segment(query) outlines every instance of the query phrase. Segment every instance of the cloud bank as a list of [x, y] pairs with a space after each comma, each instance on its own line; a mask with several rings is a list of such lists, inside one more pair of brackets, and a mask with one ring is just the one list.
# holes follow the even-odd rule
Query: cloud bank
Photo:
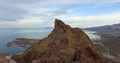
[[[55, 18], [58, 18], [63, 20], [67, 23], [72, 25], [74, 27], [88, 27], [104, 25], [109, 24], [119, 23], [120, 21], [120, 9], [118, 9], [120, 5], [120, 0], [63, 0], [65, 1], [57, 0], [24, 0], [0, 0], [0, 28], [15, 28], [19, 27], [26, 28], [24, 27], [31, 28], [48, 27], [50, 26], [51, 27], [53, 23]], [[94, 12], [94, 14], [90, 13], [90, 14], [86, 12], [91, 12], [89, 11]], [[108, 7], [109, 10], [105, 9]], [[105, 13], [108, 12], [110, 13]], [[111, 7], [113, 8], [110, 8]]]

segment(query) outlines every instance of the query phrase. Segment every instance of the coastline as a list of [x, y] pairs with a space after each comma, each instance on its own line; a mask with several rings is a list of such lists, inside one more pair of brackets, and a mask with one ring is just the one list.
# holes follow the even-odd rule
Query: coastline
[[[102, 51], [99, 49], [100, 48], [102, 47], [103, 52], [100, 52], [102, 56], [105, 58], [106, 57], [109, 58], [107, 59], [108, 60], [108, 59], [114, 60], [113, 63], [116, 61], [118, 61], [118, 59], [116, 60], [115, 56], [112, 55], [111, 54], [110, 52], [108, 52], [108, 47], [106, 47], [106, 45], [104, 45], [104, 43], [105, 41], [104, 40], [108, 39], [108, 40], [114, 37], [107, 37], [106, 38], [103, 36], [103, 34], [100, 33], [100, 32], [97, 32], [92, 34], [96, 34], [99, 35], [100, 37], [99, 39], [92, 39], [92, 41], [95, 47], [97, 45], [97, 46], [101, 46], [97, 49], [99, 53], [99, 51]], [[19, 47], [25, 47], [28, 46], [29, 48], [30, 44], [32, 44], [32, 42], [31, 41], [34, 41], [35, 39], [27, 39], [27, 38], [16, 38], [14, 41], [12, 41], [13, 43], [12, 43], [13, 45], [12, 46], [19, 46]], [[12, 55], [6, 55], [6, 58], [12, 63], [14, 62], [15, 63], [15, 61], [13, 61], [11, 58]], [[21, 39], [23, 42], [22, 44], [18, 44], [21, 43]], [[27, 45], [25, 43], [26, 41], [28, 42]], [[115, 37], [115, 38], [117, 38]], [[17, 43], [17, 42], [19, 42]], [[104, 42], [103, 42], [104, 41]], [[104, 50], [103, 49], [104, 49]], [[106, 60], [105, 61], [106, 61]]]
[[[119, 48], [120, 48], [119, 44], [120, 46], [120, 36], [119, 32], [114, 32], [113, 34], [110, 30], [110, 32], [106, 31], [101, 31], [103, 32], [97, 32], [97, 34], [102, 38], [99, 40], [92, 40], [94, 44], [95, 43], [99, 43], [103, 45], [108, 51], [108, 53], [104, 55], [103, 53], [104, 62], [107, 63], [111, 63], [109, 62], [114, 63], [119, 63], [120, 61], [120, 53], [119, 55], [120, 51]], [[114, 52], [115, 51], [117, 52]], [[108, 60], [109, 60], [109, 61], [108, 62]]]

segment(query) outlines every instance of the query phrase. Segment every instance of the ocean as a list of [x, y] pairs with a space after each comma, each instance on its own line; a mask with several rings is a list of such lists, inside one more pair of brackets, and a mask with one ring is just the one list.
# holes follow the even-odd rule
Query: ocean
[[[9, 48], [6, 44], [9, 42], [12, 42], [14, 39], [19, 38], [25, 38], [36, 39], [40, 39], [44, 38], [48, 36], [48, 33], [49, 35], [52, 30], [51, 28], [20, 28], [16, 29], [18, 28], [14, 28], [12, 29], [0, 29], [0, 52], [3, 53], [10, 55], [14, 55], [19, 54], [26, 50], [28, 47], [24, 47], [14, 46], [9, 46]], [[91, 38], [89, 39], [99, 39], [100, 37], [96, 34], [95, 33], [97, 32], [92, 31], [84, 30], [86, 34]]]

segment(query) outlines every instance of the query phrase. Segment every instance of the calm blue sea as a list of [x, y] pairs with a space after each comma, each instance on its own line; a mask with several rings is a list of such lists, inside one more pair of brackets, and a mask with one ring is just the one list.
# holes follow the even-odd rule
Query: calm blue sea
[[[26, 50], [27, 47], [23, 47], [13, 46], [8, 47], [6, 46], [7, 42], [11, 42], [12, 41], [16, 38], [26, 38], [37, 39], [41, 39], [45, 37], [47, 37], [47, 35], [53, 30], [49, 28], [49, 29], [40, 28], [34, 29], [30, 28], [32, 29], [28, 28], [30, 29], [0, 29], [0, 52], [5, 53], [10, 55], [14, 55], [22, 53], [25, 49]], [[99, 36], [93, 33], [96, 33], [92, 31], [86, 31], [85, 29], [85, 31], [91, 39], [95, 39], [100, 37]]]

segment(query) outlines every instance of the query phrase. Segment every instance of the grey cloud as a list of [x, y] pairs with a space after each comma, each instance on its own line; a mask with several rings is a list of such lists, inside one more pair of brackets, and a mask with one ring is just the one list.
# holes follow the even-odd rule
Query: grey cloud
[[69, 9], [61, 8], [59, 8], [54, 11], [54, 15], [63, 15], [69, 13]]
[[[1, 23], [3, 21], [16, 21], [20, 19], [23, 19], [25, 14], [27, 14], [27, 13], [29, 9], [26, 9], [27, 7], [37, 3], [37, 5], [40, 1], [41, 2], [46, 0], [0, 0], [0, 19]], [[22, 4], [23, 7], [21, 7]]]
[[[35, 12], [33, 11], [28, 13], [31, 13], [26, 15], [30, 16], [26, 19], [31, 19], [31, 18], [39, 20], [43, 20], [46, 25], [46, 22], [48, 26], [49, 25], [53, 23], [54, 21], [54, 19], [59, 18], [57, 19], [62, 18], [62, 14], [63, 15], [65, 16], [71, 12], [67, 11], [70, 9], [58, 8], [57, 9], [53, 9], [51, 10], [49, 9], [48, 11], [38, 12], [33, 13]], [[58, 16], [59, 16], [59, 17], [58, 18]]]
[[29, 11], [28, 14], [25, 15], [28, 16], [21, 20], [24, 21], [27, 19], [32, 20], [39, 20], [39, 22], [42, 21], [43, 25], [40, 25], [44, 27], [45, 26], [54, 26], [52, 25], [54, 21], [54, 19], [57, 17], [55, 16], [64, 15], [68, 13], [69, 13], [68, 9], [58, 8], [56, 9], [54, 9], [50, 10], [50, 9], [47, 11], [40, 11], [42, 12], [36, 11]]
[[0, 21], [16, 21], [17, 19], [21, 19], [23, 16], [25, 12], [26, 14], [26, 10], [19, 9], [11, 7], [12, 8], [8, 7], [4, 8], [6, 7], [2, 8], [0, 8]]
[[[64, 15], [68, 13], [71, 13], [69, 12], [69, 9], [64, 9], [64, 8], [51, 9], [53, 10], [49, 9], [48, 11], [41, 11], [41, 12], [34, 13], [34, 11], [31, 12], [29, 12], [28, 16], [41, 17], [43, 18], [43, 17], [55, 17], [55, 16]], [[33, 12], [33, 13], [32, 13]]]
[[2, 4], [3, 3], [4, 3], [8, 4], [6, 3], [11, 4], [26, 4], [33, 3], [42, 2], [43, 1], [43, 2], [47, 0], [1, 0], [0, 0]]
[[13, 0], [6, 1], [8, 0], [2, 0], [4, 1], [0, 0], [0, 21], [16, 21], [18, 19], [22, 19], [24, 14], [28, 11], [21, 8], [17, 5], [14, 3], [12, 3], [8, 2]]
[[[0, 0], [0, 21], [14, 21], [24, 18], [24, 15], [28, 13], [28, 10], [32, 9], [27, 7], [31, 6], [32, 8], [32, 6], [35, 7], [42, 7], [40, 6], [44, 5], [48, 7], [50, 6], [53, 7], [50, 5], [54, 5], [54, 7], [58, 5], [60, 8], [64, 3], [64, 5], [73, 4], [73, 3], [76, 4], [76, 3], [79, 4], [77, 3], [91, 2], [88, 0], [67, 0], [63, 1], [59, 0]], [[38, 16], [42, 18], [46, 18], [45, 19], [56, 16], [57, 15], [63, 15], [69, 13], [68, 9], [64, 9], [63, 7], [61, 8], [56, 9], [52, 11], [51, 10], [50, 8], [48, 11], [44, 12], [40, 13], [42, 14], [32, 14], [33, 17], [35, 15], [35, 17]], [[91, 0], [96, 2], [94, 3], [98, 3], [94, 0]], [[104, 1], [107, 2], [109, 2], [109, 0]], [[114, 1], [117, 2], [119, 2], [119, 0]], [[51, 13], [51, 15], [47, 15], [50, 13]], [[102, 1], [100, 0], [98, 0], [100, 1]], [[42, 10], [41, 8], [40, 10]], [[102, 0], [103, 1], [105, 0]], [[22, 6], [24, 7], [21, 7]], [[26, 9], [27, 8], [29, 9]]]

